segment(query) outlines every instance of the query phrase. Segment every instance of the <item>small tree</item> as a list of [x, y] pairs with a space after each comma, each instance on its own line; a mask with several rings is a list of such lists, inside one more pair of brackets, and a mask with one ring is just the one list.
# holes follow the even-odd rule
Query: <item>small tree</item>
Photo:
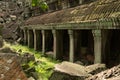
[[44, 11], [45, 11], [49, 8], [48, 7], [47, 3], [41, 0], [32, 0], [32, 7], [39, 7]]
[[32, 0], [32, 7], [38, 6], [39, 1], [37, 0]]

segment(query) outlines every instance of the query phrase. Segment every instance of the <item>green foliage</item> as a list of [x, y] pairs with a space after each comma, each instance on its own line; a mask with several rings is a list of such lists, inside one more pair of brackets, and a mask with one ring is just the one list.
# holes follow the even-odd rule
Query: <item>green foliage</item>
[[46, 11], [48, 8], [48, 4], [47, 6], [46, 2], [41, 2], [40, 4], [40, 8], [44, 11]]
[[34, 71], [35, 70], [39, 78], [38, 80], [48, 80], [48, 79], [53, 71], [54, 65], [57, 63], [59, 63], [59, 61], [54, 60], [50, 58], [48, 58], [41, 56], [44, 55], [40, 52], [38, 52], [30, 48], [29, 48], [26, 46], [21, 45], [17, 44], [13, 45], [6, 43], [5, 46], [12, 48], [10, 49], [14, 49], [14, 50], [22, 55], [25, 53], [27, 53], [34, 54], [35, 58], [36, 61], [31, 61], [27, 63], [23, 64], [22, 63], [23, 69], [24, 71], [25, 69], [25, 71], [29, 76], [30, 74], [31, 73], [26, 71], [32, 71], [30, 70]]
[[33, 8], [34, 6], [38, 6], [39, 2], [39, 0], [32, 0], [32, 4]]
[[31, 61], [28, 63], [29, 67], [33, 67], [34, 65], [34, 61]]
[[48, 7], [47, 3], [41, 0], [32, 0], [32, 7], [39, 7], [44, 11], [45, 11], [49, 8]]

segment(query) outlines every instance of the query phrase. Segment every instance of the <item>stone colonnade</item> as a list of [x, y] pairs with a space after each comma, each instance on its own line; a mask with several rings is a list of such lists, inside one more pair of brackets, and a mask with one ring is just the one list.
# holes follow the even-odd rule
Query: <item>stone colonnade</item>
[[[44, 54], [46, 51], [46, 45], [49, 39], [45, 39], [47, 38], [45, 37], [50, 35], [45, 33], [47, 33], [47, 30], [38, 30], [32, 29], [34, 30], [30, 29], [25, 29], [27, 30], [23, 30], [24, 34], [24, 44], [27, 44], [28, 46], [28, 47], [36, 49], [34, 50], [39, 50], [43, 52]], [[93, 30], [91, 30], [93, 35], [94, 41], [94, 63], [101, 63], [102, 61], [102, 43], [103, 45], [102, 40], [102, 31], [97, 29]], [[62, 36], [60, 31], [63, 31], [61, 30], [50, 30], [52, 31], [53, 39], [53, 57], [56, 59], [61, 59], [62, 57], [61, 58], [62, 54], [64, 57], [63, 51], [62, 53], [62, 48], [60, 48], [64, 45], [63, 44], [61, 44], [65, 42], [62, 42], [61, 37]], [[69, 37], [69, 61], [74, 62], [75, 56], [74, 58], [75, 50], [76, 43], [75, 41], [76, 39], [75, 34], [75, 30], [67, 30]]]

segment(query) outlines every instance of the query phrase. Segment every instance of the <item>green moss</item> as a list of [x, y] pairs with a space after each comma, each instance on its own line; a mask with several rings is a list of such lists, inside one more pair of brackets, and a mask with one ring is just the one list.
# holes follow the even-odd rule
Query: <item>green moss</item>
[[38, 52], [33, 49], [29, 48], [26, 46], [25, 46], [18, 44], [11, 44], [13, 45], [6, 43], [5, 42], [5, 46], [12, 48], [10, 49], [14, 49], [14, 50], [22, 55], [25, 53], [29, 53], [34, 55], [35, 56], [35, 60], [37, 61], [33, 62], [35, 61], [30, 61], [29, 63], [21, 65], [23, 66], [28, 65], [30, 70], [30, 68], [34, 68], [39, 78], [39, 80], [48, 80], [48, 79], [53, 71], [54, 66], [57, 62], [58, 63], [60, 62], [47, 57], [43, 57], [43, 54], [40, 52]]

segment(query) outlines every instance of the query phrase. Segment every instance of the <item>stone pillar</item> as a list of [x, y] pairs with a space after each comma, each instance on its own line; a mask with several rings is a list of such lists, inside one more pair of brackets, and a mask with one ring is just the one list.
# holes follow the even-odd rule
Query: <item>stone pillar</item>
[[53, 45], [54, 58], [57, 59], [61, 59], [62, 57], [62, 53], [61, 46], [62, 48], [61, 43], [61, 37], [60, 32], [56, 30], [52, 30], [54, 40]]
[[23, 32], [24, 40], [23, 38], [24, 42], [24, 45], [27, 45], [27, 30], [24, 29]]
[[33, 48], [34, 46], [34, 39], [33, 30], [27, 30], [28, 36], [28, 47]]
[[79, 0], [79, 4], [83, 4], [84, 2], [84, 0]]
[[67, 8], [70, 8], [70, 3], [71, 2], [67, 1]]
[[67, 3], [69, 2], [67, 0], [63, 0], [65, 1], [62, 1], [62, 9], [65, 9], [69, 7], [71, 5]]
[[37, 35], [36, 37], [37, 34], [35, 29], [33, 29], [34, 37], [34, 50], [37, 50]]
[[57, 31], [56, 30], [52, 30], [54, 40], [53, 45], [53, 49], [54, 55], [53, 56], [56, 60], [57, 58], [57, 50], [58, 52], [57, 48], [58, 44], [57, 43]]
[[94, 57], [95, 55], [94, 63], [101, 63], [102, 61], [102, 55], [101, 57], [102, 53], [101, 55], [102, 51], [102, 43], [101, 30], [92, 30], [92, 31], [94, 38]]
[[42, 32], [42, 53], [45, 53], [45, 46], [46, 42], [45, 44], [46, 40], [45, 38], [46, 34], [45, 36], [45, 30], [40, 31]]
[[69, 45], [70, 44], [69, 48], [69, 52], [70, 56], [69, 54], [69, 60], [70, 62], [74, 62], [74, 31], [72, 30], [68, 30], [69, 38], [69, 43], [70, 41]]

